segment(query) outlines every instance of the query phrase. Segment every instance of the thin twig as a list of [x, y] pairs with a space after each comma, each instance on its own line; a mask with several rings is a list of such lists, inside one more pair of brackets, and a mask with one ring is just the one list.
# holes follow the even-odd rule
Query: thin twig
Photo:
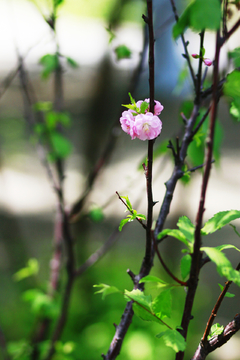
[[[196, 83], [197, 85], [196, 79], [192, 66], [190, 59], [189, 53], [187, 48], [187, 44], [185, 40], [185, 38], [183, 34], [181, 34], [181, 38], [184, 49], [185, 54], [184, 58], [187, 60], [188, 66], [191, 76], [194, 85], [195, 91], [196, 89]], [[176, 22], [178, 22], [179, 18], [175, 4], [174, 0], [170, 0], [172, 7], [173, 12], [175, 17]]]
[[[217, 112], [218, 96], [217, 90], [218, 84], [219, 69], [220, 41], [220, 35], [218, 30], [216, 40], [215, 61], [213, 79], [213, 93], [211, 114], [211, 118], [209, 128], [209, 135], [207, 143], [206, 165], [204, 169], [204, 173], [202, 183], [201, 193], [198, 210], [196, 221], [195, 236], [191, 265], [190, 274], [188, 282], [188, 289], [181, 324], [182, 329], [181, 332], [182, 336], [186, 339], [189, 324], [191, 317], [191, 313], [196, 291], [198, 283], [198, 277], [200, 269], [202, 254], [200, 250], [201, 244], [201, 234], [202, 222], [204, 210], [207, 187], [210, 175], [212, 161], [213, 145], [215, 125]], [[184, 352], [181, 351], [176, 354], [176, 360], [182, 360], [184, 356]]]
[[106, 242], [94, 253], [77, 269], [75, 271], [75, 276], [77, 277], [81, 275], [90, 267], [97, 263], [109, 250], [112, 245], [116, 242], [119, 237], [120, 233], [117, 227]]
[[[132, 209], [131, 210], [125, 201], [124, 201], [117, 191], [116, 192], [116, 193], [121, 202], [123, 203], [129, 212], [133, 215], [133, 213], [134, 213]], [[136, 217], [136, 219], [142, 226], [146, 231], [147, 226], [144, 224], [140, 218]]]
[[163, 267], [170, 277], [182, 286], [188, 286], [188, 283], [180, 280], [172, 274], [172, 273], [168, 268], [164, 262], [162, 258], [158, 248], [157, 243], [154, 237], [153, 238], [153, 239], [155, 251]]

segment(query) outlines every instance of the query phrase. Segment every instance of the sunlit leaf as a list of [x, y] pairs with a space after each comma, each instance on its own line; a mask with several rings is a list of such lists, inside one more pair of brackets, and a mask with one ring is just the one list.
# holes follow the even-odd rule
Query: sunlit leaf
[[208, 336], [208, 341], [211, 337], [219, 335], [223, 332], [224, 328], [224, 326], [222, 326], [218, 323], [214, 324], [211, 328], [210, 333]]
[[157, 335], [158, 338], [162, 338], [166, 346], [167, 346], [173, 349], [175, 352], [184, 351], [186, 347], [186, 343], [184, 338], [179, 332], [179, 331], [173, 329], [169, 329]]
[[104, 217], [103, 211], [102, 208], [95, 206], [89, 211], [89, 213], [88, 214], [91, 220], [97, 223], [98, 223], [102, 221], [103, 221]]
[[161, 279], [155, 276], [151, 275], [148, 275], [144, 277], [138, 282], [141, 283], [146, 283], [151, 282], [161, 284], [163, 286], [165, 286], [170, 285]]
[[157, 237], [159, 240], [166, 236], [171, 236], [177, 239], [182, 242], [189, 247], [189, 243], [186, 237], [180, 230], [174, 229], [165, 229], [159, 233]]
[[194, 241], [194, 237], [195, 227], [192, 223], [190, 219], [186, 216], [183, 216], [179, 218], [177, 225], [179, 228], [181, 232], [182, 232], [189, 242], [193, 243]]
[[100, 289], [94, 293], [96, 294], [100, 294], [101, 292], [102, 296], [103, 301], [104, 300], [106, 296], [114, 293], [119, 293], [120, 291], [119, 289], [114, 286], [110, 286], [106, 284], [100, 284], [96, 285], [93, 285], [93, 287], [98, 288]]
[[202, 235], [205, 235], [210, 234], [220, 229], [234, 220], [240, 218], [240, 211], [238, 210], [230, 210], [226, 211], [223, 211], [216, 214], [210, 219], [207, 221], [201, 231]]
[[172, 308], [172, 300], [171, 289], [168, 289], [163, 291], [156, 297], [155, 297], [152, 303], [152, 308], [153, 312], [157, 315], [157, 317], [162, 319], [165, 317], [171, 318]]

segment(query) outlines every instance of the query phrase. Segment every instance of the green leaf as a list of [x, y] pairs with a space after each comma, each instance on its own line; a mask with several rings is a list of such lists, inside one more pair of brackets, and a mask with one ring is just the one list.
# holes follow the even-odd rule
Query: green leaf
[[229, 244], [224, 244], [226, 245], [221, 245], [216, 247], [216, 249], [220, 250], [221, 251], [225, 250], [226, 249], [230, 249], [232, 248], [240, 252], [240, 251], [236, 246]]
[[23, 300], [31, 303], [31, 309], [34, 314], [41, 317], [45, 317], [53, 319], [57, 317], [59, 314], [60, 309], [59, 305], [56, 301], [56, 300], [51, 297], [47, 294], [38, 289], [31, 289], [26, 291], [25, 291], [22, 296]]
[[69, 65], [73, 68], [78, 68], [79, 65], [78, 64], [75, 60], [70, 57], [66, 57], [66, 58], [68, 65]]
[[143, 214], [141, 214], [137, 213], [136, 218], [140, 219], [141, 220], [146, 220], [146, 216]]
[[102, 220], [103, 222], [104, 216], [102, 208], [95, 206], [89, 211], [89, 216], [91, 220], [97, 223], [101, 222]]
[[233, 98], [236, 99], [240, 97], [240, 72], [236, 70], [234, 70], [234, 71], [227, 75], [227, 78], [223, 88], [224, 94]]
[[134, 301], [133, 308], [134, 313], [142, 319], [142, 320], [147, 321], [152, 321], [157, 322], [162, 324], [162, 323], [161, 319], [156, 316], [152, 310], [151, 306], [152, 302], [152, 300], [151, 295], [145, 296], [144, 293], [137, 289], [130, 292], [126, 290], [124, 291], [125, 296], [128, 301], [130, 300]]
[[141, 283], [145, 283], [152, 282], [157, 283], [161, 286], [166, 286], [170, 285], [161, 279], [155, 276], [151, 275], [148, 275], [144, 277], [138, 282]]
[[116, 36], [115, 34], [112, 30], [110, 25], [108, 28], [105, 28], [106, 30], [109, 34], [109, 45], [113, 40], [114, 38], [115, 40]]
[[39, 270], [39, 267], [38, 260], [34, 258], [30, 259], [29, 259], [26, 267], [21, 269], [13, 275], [14, 280], [16, 281], [20, 281], [26, 278], [37, 274]]
[[16, 341], [11, 341], [7, 342], [7, 352], [11, 357], [14, 360], [29, 360], [31, 356], [33, 350], [32, 347], [27, 340], [23, 339], [22, 340]]
[[52, 102], [47, 101], [45, 102], [39, 102], [35, 103], [33, 107], [35, 111], [40, 111], [44, 112], [52, 110], [53, 106]]
[[236, 67], [240, 67], [240, 47], [239, 47], [237, 48], [236, 48], [232, 51], [228, 53], [229, 58], [232, 59], [233, 59], [234, 66]]
[[205, 29], [213, 30], [217, 30], [220, 26], [221, 16], [221, 3], [217, 0], [196, 0], [190, 4], [183, 13], [173, 28], [173, 36], [175, 40], [178, 37], [189, 27], [194, 31], [201, 31]]
[[[225, 297], [229, 297], [230, 298], [235, 297], [235, 294], [234, 294], [227, 292], [226, 291]], [[218, 284], [222, 292], [224, 288], [225, 287], [220, 284]]]
[[235, 233], [236, 233], [238, 237], [240, 237], [240, 233], [237, 231], [236, 226], [232, 225], [234, 224], [229, 224], [233, 229]]
[[171, 289], [168, 289], [163, 291], [155, 298], [154, 299], [152, 303], [152, 309], [154, 313], [155, 313], [157, 317], [162, 319], [166, 317], [170, 318], [171, 317], [172, 307], [172, 300]]
[[186, 237], [180, 230], [174, 229], [165, 229], [159, 233], [157, 237], [159, 240], [166, 236], [171, 236], [177, 239], [182, 242], [189, 247], [189, 243]]
[[42, 77], [43, 79], [47, 79], [51, 73], [55, 71], [58, 68], [59, 64], [59, 60], [57, 55], [56, 54], [52, 55], [51, 54], [47, 54], [40, 59], [40, 63], [43, 67], [44, 68], [42, 72]]
[[231, 102], [231, 103], [229, 111], [230, 115], [232, 115], [236, 121], [240, 122], [240, 107], [239, 105], [240, 101], [235, 101]]
[[173, 349], [175, 352], [184, 351], [186, 347], [186, 343], [184, 338], [179, 332], [179, 331], [172, 329], [173, 330], [169, 329], [157, 335], [158, 338], [162, 338], [166, 346], [167, 346]]
[[186, 254], [186, 255], [182, 257], [180, 266], [181, 274], [183, 280], [189, 275], [191, 267], [191, 263], [192, 259], [190, 254]]
[[120, 196], [121, 198], [126, 200], [126, 203], [129, 209], [129, 210], [133, 210], [132, 205], [130, 201], [128, 196]]
[[201, 231], [202, 235], [205, 235], [210, 234], [220, 229], [234, 220], [240, 218], [240, 211], [238, 210], [231, 210], [227, 211], [223, 211], [216, 214], [210, 219], [207, 221]]
[[129, 222], [133, 220], [129, 219], [122, 219], [119, 226], [119, 231], [121, 232], [124, 225]]
[[149, 103], [144, 101], [141, 103], [140, 110], [140, 111], [143, 115], [145, 112], [149, 107]]
[[61, 159], [65, 158], [71, 153], [72, 149], [72, 145], [69, 140], [59, 133], [55, 132], [54, 132], [50, 134], [50, 138], [53, 149], [53, 153], [56, 157]]
[[218, 336], [219, 335], [223, 332], [224, 328], [224, 326], [222, 326], [218, 323], [214, 324], [211, 328], [210, 333], [208, 336], [208, 340], [214, 336]]
[[120, 45], [114, 49], [115, 54], [116, 52], [117, 60], [125, 59], [129, 59], [131, 56], [131, 50], [126, 46], [124, 45]]
[[177, 225], [179, 228], [181, 232], [182, 232], [189, 242], [193, 243], [194, 241], [194, 237], [195, 227], [192, 223], [190, 219], [186, 216], [183, 216], [179, 218]]
[[106, 296], [114, 293], [119, 293], [120, 291], [119, 289], [114, 286], [110, 286], [106, 284], [99, 284], [97, 285], [93, 285], [93, 287], [98, 288], [100, 288], [100, 290], [96, 291], [95, 294], [99, 294], [102, 293], [102, 299], [104, 300]]
[[152, 298], [151, 295], [146, 295], [141, 291], [138, 289], [134, 290], [131, 291], [131, 292], [127, 290], [124, 291], [124, 294], [127, 300], [129, 301], [129, 299], [134, 301], [145, 308], [149, 310], [151, 309]]
[[216, 264], [218, 273], [222, 276], [225, 276], [229, 281], [233, 281], [235, 283], [239, 286], [240, 286], [240, 274], [237, 270], [233, 269], [231, 264], [230, 262], [225, 255], [219, 249], [215, 248], [206, 247], [202, 247], [200, 250], [205, 252], [210, 259]]

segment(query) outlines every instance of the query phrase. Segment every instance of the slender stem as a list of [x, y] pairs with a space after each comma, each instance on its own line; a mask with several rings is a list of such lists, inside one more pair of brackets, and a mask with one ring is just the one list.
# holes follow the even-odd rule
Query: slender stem
[[[202, 341], [203, 346], [206, 344], [208, 335], [209, 335], [211, 327], [215, 318], [220, 307], [224, 297], [225, 297], [227, 291], [232, 283], [232, 281], [227, 281], [220, 295], [219, 296], [217, 301], [212, 311], [210, 316], [203, 336]], [[240, 268], [240, 263], [239, 263], [236, 269], [237, 270], [239, 270]]]
[[[194, 85], [195, 91], [196, 89], [196, 79], [191, 63], [190, 58], [187, 47], [187, 42], [186, 44], [185, 38], [183, 34], [181, 34], [181, 38], [184, 49], [185, 57], [187, 61], [189, 70], [191, 75], [192, 80]], [[175, 17], [176, 22], [178, 22], [179, 18], [175, 4], [174, 0], [170, 0], [172, 7], [173, 12]]]
[[[152, 181], [152, 176], [153, 156], [153, 152], [154, 140], [148, 140], [148, 154], [146, 174], [147, 199], [148, 206], [147, 213], [147, 220], [146, 239], [145, 262], [151, 262], [152, 246], [152, 232], [151, 232], [153, 213], [153, 204]], [[154, 42], [155, 42], [154, 38], [153, 21], [152, 0], [147, 0], [147, 8], [148, 14], [147, 23], [149, 31], [149, 79], [150, 101], [150, 112], [154, 113], [154, 69]]]
[[[209, 129], [209, 136], [207, 140], [207, 144], [206, 165], [204, 169], [201, 192], [198, 211], [196, 221], [195, 237], [194, 248], [192, 256], [190, 275], [188, 283], [189, 286], [185, 302], [184, 310], [182, 319], [181, 326], [183, 330], [181, 332], [186, 340], [188, 328], [191, 317], [191, 313], [195, 296], [196, 291], [198, 282], [198, 277], [200, 269], [200, 265], [202, 256], [200, 249], [201, 245], [201, 231], [206, 195], [207, 187], [210, 175], [212, 160], [213, 146], [215, 125], [217, 112], [218, 96], [217, 92], [219, 71], [219, 58], [221, 46], [220, 39], [220, 34], [218, 30], [216, 38], [216, 42], [215, 61], [213, 79], [213, 93], [212, 102], [211, 117]], [[176, 355], [176, 360], [182, 360], [184, 356], [184, 352], [178, 352]]]
[[187, 282], [182, 281], [180, 280], [172, 274], [172, 273], [168, 268], [164, 262], [158, 249], [157, 244], [154, 238], [153, 237], [154, 246], [156, 253], [163, 267], [170, 277], [182, 286], [186, 286], [188, 285]]

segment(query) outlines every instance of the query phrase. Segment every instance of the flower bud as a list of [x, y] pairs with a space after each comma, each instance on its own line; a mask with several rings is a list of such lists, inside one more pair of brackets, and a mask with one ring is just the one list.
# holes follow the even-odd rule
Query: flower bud
[[207, 58], [203, 60], [205, 61], [204, 62], [206, 66], [211, 66], [213, 62], [211, 61], [213, 60]]

